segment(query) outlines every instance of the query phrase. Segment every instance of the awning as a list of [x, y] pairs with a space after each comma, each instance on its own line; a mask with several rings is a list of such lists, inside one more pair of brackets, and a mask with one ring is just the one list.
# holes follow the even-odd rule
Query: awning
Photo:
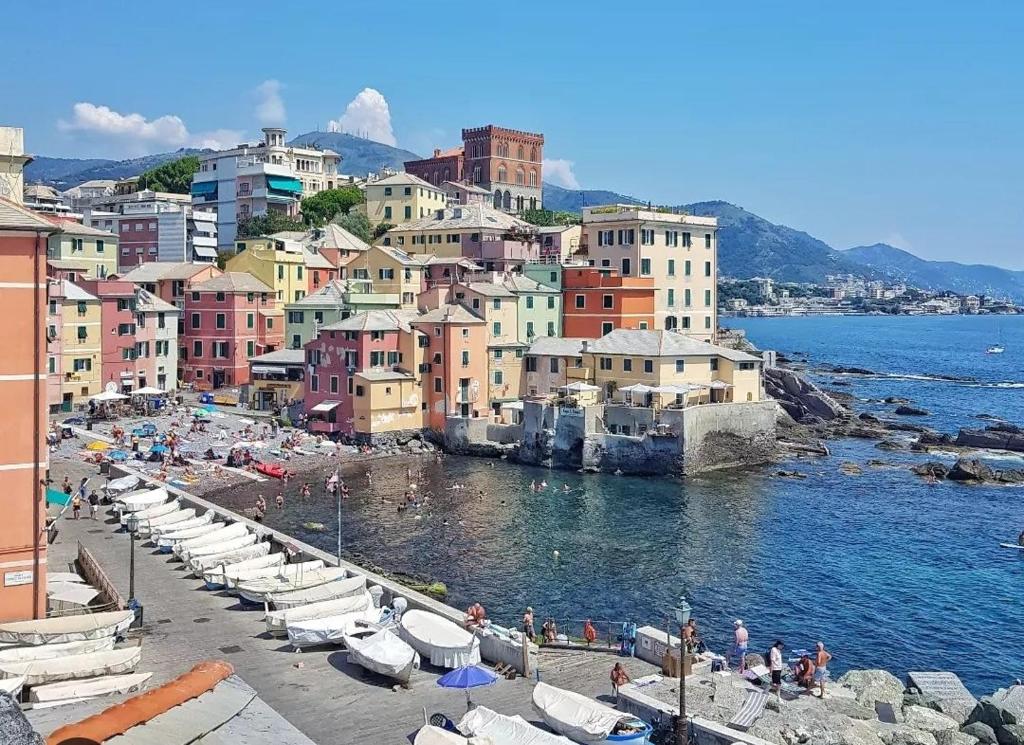
[[575, 382], [562, 387], [560, 389], [575, 392], [596, 391], [600, 390], [600, 386], [591, 385], [584, 382]]
[[278, 176], [273, 176], [267, 175], [267, 185], [269, 189], [280, 191], [284, 191], [297, 194], [301, 194], [303, 190], [302, 185], [300, 180], [295, 178]]
[[340, 405], [340, 401], [326, 400], [312, 407], [311, 412], [328, 412]]
[[213, 247], [194, 245], [193, 250], [196, 257], [216, 259], [218, 254], [217, 249]]
[[620, 388], [618, 390], [622, 392], [626, 392], [634, 394], [643, 394], [652, 392], [653, 388], [640, 383]]
[[524, 403], [521, 399], [516, 401], [513, 401], [500, 404], [500, 409], [523, 410], [524, 408]]
[[282, 375], [287, 374], [287, 368], [280, 366], [258, 365], [251, 365], [251, 372], [255, 374], [278, 374]]
[[213, 181], [193, 182], [191, 186], [191, 196], [207, 196], [216, 195], [218, 188], [218, 181], [212, 180]]

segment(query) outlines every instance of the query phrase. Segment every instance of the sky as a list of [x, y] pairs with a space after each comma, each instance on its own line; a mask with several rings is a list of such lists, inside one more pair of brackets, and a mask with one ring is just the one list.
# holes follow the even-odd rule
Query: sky
[[357, 133], [422, 154], [459, 143], [461, 128], [489, 123], [545, 133], [545, 179], [572, 188], [606, 189], [668, 205], [719, 198], [807, 232], [839, 248], [885, 241], [926, 258], [1024, 267], [1024, 2], [927, 2], [668, 2], [622, 3], [520, 0], [512, 5], [435, 1], [426, 5], [398, 0], [386, 9], [374, 3], [63, 3], [56, 23], [52, 4], [16, 3], [5, 9], [5, 24], [21, 30], [3, 41], [8, 66], [0, 77], [0, 123], [25, 127], [27, 148], [33, 155], [120, 158], [190, 146], [219, 146], [258, 136], [260, 126], [283, 125], [293, 134], [330, 128]]

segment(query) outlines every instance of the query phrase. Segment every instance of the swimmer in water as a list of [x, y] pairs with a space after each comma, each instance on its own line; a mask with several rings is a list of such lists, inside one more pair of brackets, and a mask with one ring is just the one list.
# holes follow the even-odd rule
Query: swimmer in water
[[570, 487], [568, 484], [564, 484], [563, 487], [563, 492], [567, 492], [571, 491]]
[[283, 509], [284, 503], [284, 498], [283, 494], [279, 493], [276, 497], [276, 505], [277, 509]]

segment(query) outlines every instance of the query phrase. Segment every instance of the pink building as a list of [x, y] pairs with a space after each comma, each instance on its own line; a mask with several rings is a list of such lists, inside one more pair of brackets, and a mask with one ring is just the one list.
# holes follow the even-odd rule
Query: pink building
[[179, 351], [183, 381], [194, 385], [197, 390], [211, 390], [226, 386], [235, 387], [249, 383], [249, 358], [282, 348], [284, 338], [283, 309], [277, 308], [274, 293], [269, 287], [248, 273], [228, 272], [194, 285], [186, 294], [184, 313], [184, 330]]
[[220, 275], [222, 271], [214, 265], [179, 262], [147, 262], [124, 274], [119, 279], [132, 282], [154, 294], [166, 302], [176, 305], [179, 309], [183, 308], [186, 293], [191, 286]]
[[101, 348], [101, 388], [105, 388], [112, 381], [123, 394], [138, 388], [136, 372], [136, 311], [135, 284], [126, 281], [110, 279], [98, 280], [79, 280], [78, 285], [101, 300], [101, 324], [100, 328]]

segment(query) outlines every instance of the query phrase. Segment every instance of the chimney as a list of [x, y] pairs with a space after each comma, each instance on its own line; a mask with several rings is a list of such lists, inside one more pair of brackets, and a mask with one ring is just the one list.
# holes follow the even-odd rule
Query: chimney
[[435, 148], [433, 152], [433, 157], [436, 158], [440, 157], [441, 152], [440, 148]]
[[581, 351], [586, 354], [589, 350], [589, 340], [585, 339], [583, 340], [582, 341], [582, 346]]

